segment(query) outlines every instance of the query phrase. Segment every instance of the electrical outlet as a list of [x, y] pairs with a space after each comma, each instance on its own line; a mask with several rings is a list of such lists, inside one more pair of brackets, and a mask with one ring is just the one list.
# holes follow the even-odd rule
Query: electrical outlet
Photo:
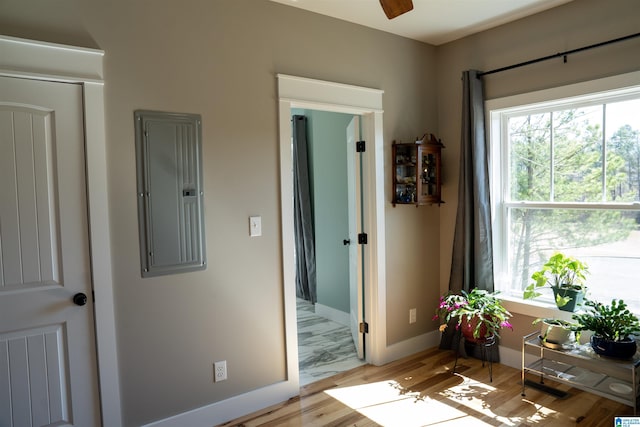
[[409, 310], [409, 323], [412, 324], [416, 322], [417, 310], [416, 308], [413, 308]]
[[223, 381], [227, 379], [227, 370], [226, 361], [220, 361], [214, 363], [214, 382], [216, 382]]

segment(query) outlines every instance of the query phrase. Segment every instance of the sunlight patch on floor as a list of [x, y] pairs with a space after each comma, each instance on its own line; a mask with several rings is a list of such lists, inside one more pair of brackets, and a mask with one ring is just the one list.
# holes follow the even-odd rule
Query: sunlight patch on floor
[[382, 426], [403, 426], [408, 427], [434, 425], [457, 425], [466, 426], [473, 425], [490, 426], [486, 423], [470, 424], [474, 421], [465, 413], [436, 400], [423, 396], [418, 393], [405, 390], [400, 384], [392, 380], [363, 385], [330, 390], [325, 392], [329, 395], [362, 414]]
[[502, 426], [515, 426], [520, 425], [523, 420], [521, 417], [505, 417], [494, 413], [491, 408], [486, 402], [486, 400], [492, 392], [496, 392], [496, 388], [490, 385], [469, 378], [462, 375], [456, 374], [463, 380], [460, 384], [450, 387], [439, 394], [453, 403], [457, 405], [461, 405], [465, 407], [464, 413], [475, 414], [476, 417], [482, 416], [489, 417], [493, 420], [492, 425], [495, 425], [496, 421], [500, 422]]
[[[489, 394], [497, 391], [494, 387], [463, 376], [457, 375], [462, 379], [461, 383], [436, 394], [431, 397], [404, 387], [395, 380], [390, 380], [356, 386], [327, 390], [327, 394], [383, 427], [398, 426], [409, 427], [417, 426], [518, 426], [524, 421], [532, 423], [552, 415], [554, 411], [541, 407], [536, 408], [535, 413], [525, 419], [518, 417], [508, 417], [495, 414], [485, 401]], [[486, 422], [479, 419], [484, 418]]]

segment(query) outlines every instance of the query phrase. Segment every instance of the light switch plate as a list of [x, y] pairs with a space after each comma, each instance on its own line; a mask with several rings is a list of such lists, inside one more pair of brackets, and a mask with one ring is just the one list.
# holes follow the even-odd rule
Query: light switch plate
[[252, 216], [249, 218], [250, 232], [250, 236], [253, 237], [261, 236], [262, 234], [261, 220], [261, 216]]

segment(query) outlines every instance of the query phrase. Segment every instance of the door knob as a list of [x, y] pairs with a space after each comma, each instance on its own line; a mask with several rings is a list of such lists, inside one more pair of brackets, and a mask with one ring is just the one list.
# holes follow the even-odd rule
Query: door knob
[[351, 243], [350, 240], [351, 239], [346, 239], [344, 240], [343, 241], [343, 245], [349, 245]]
[[79, 306], [85, 306], [88, 300], [86, 294], [82, 293], [78, 293], [73, 296], [73, 303]]

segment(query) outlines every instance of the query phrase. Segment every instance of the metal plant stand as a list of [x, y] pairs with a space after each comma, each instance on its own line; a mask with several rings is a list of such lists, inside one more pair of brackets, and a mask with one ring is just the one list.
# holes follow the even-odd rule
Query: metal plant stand
[[[475, 344], [479, 346], [481, 354], [482, 366], [484, 368], [486, 360], [488, 362], [489, 376], [490, 382], [492, 382], [492, 366], [493, 358], [491, 353], [497, 341], [495, 335], [482, 339], [475, 340]], [[456, 332], [457, 340], [456, 338], [457, 345], [455, 351], [456, 355], [453, 369], [453, 373], [456, 373], [456, 369], [457, 365], [460, 348], [461, 343], [463, 338], [460, 329]]]

